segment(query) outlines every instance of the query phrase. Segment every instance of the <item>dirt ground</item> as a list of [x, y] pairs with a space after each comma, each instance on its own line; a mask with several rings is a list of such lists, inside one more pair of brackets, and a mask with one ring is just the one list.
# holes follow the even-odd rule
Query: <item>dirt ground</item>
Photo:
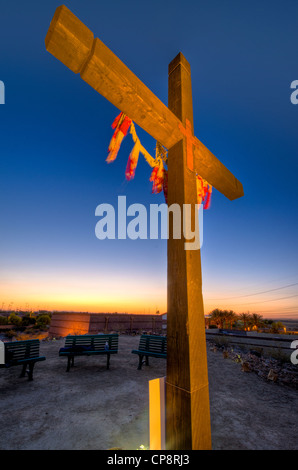
[[[53, 341], [41, 341], [40, 352], [46, 356], [46, 361], [37, 363], [34, 370], [34, 379], [31, 383], [25, 378], [19, 378], [21, 367], [0, 370], [1, 429], [0, 450], [104, 450], [115, 448], [126, 450], [138, 449], [142, 444], [149, 449], [148, 414], [148, 381], [166, 375], [166, 360], [151, 358], [149, 367], [144, 366], [141, 371], [137, 370], [138, 356], [131, 354], [131, 350], [138, 347], [139, 337], [120, 335], [119, 340], [119, 353], [111, 356], [110, 370], [106, 370], [106, 357], [76, 357], [74, 369], [66, 373], [66, 359], [58, 356], [59, 348], [64, 345], [64, 339]], [[208, 347], [208, 354], [212, 439], [213, 450], [298, 450], [298, 394], [296, 390], [263, 379], [251, 372], [242, 372], [240, 364], [224, 358], [223, 354]]]

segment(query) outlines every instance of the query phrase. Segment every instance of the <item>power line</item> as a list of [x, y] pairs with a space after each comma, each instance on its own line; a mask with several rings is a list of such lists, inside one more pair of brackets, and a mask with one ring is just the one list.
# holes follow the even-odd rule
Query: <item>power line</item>
[[294, 283], [288, 285], [272, 289], [255, 293], [248, 294], [239, 296], [235, 296], [222, 298], [208, 298], [208, 300], [227, 300], [235, 298], [240, 298], [252, 296], [258, 295], [275, 291], [280, 290], [297, 285], [298, 285], [298, 283]]
[[263, 315], [268, 315], [273, 316], [273, 315], [277, 317], [285, 317], [290, 320], [292, 320], [291, 319], [296, 321], [297, 318], [298, 320], [298, 313], [284, 312], [274, 311], [276, 312], [267, 312], [257, 311], [256, 313]]
[[281, 314], [288, 314], [297, 313], [298, 315], [298, 311], [297, 307], [296, 309], [285, 310], [281, 308], [280, 310], [277, 306], [276, 308], [272, 308], [268, 310], [260, 309], [256, 309], [256, 313], [258, 313], [260, 311], [267, 314], [270, 313], [275, 313], [277, 312]]
[[[293, 306], [282, 307], [281, 311], [282, 310], [291, 310], [298, 311], [298, 306], [295, 305]], [[269, 312], [271, 309], [272, 308], [269, 308]], [[278, 308], [277, 306], [276, 308]]]
[[289, 296], [285, 297], [276, 299], [272, 299], [260, 301], [238, 304], [241, 305], [247, 305], [259, 303], [271, 302], [281, 300], [297, 297], [298, 297], [298, 294], [291, 296]]
[[[274, 279], [264, 281], [263, 278], [261, 282], [264, 284], [268, 284], [268, 288], [269, 286], [269, 285], [274, 283], [274, 284], [287, 280], [296, 280], [298, 276], [298, 272], [296, 272], [289, 276], [276, 278]], [[244, 290], [249, 288], [249, 290], [252, 289], [259, 287], [260, 283], [260, 281], [256, 281], [252, 283], [246, 282], [245, 287], [246, 288], [240, 287], [242, 288], [236, 288], [238, 287], [233, 288], [233, 292], [240, 292]]]

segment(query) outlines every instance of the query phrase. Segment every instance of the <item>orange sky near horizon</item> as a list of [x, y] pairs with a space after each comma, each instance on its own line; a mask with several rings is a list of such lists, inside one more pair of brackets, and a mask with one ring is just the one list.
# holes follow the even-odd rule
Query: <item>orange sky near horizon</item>
[[[151, 167], [143, 157], [139, 159], [135, 176], [130, 182], [125, 177], [125, 168], [134, 143], [129, 132], [123, 141], [115, 162], [107, 164], [108, 149], [113, 133], [112, 124], [120, 111], [47, 51], [44, 40], [55, 9], [52, 1], [38, 3], [38, 8], [28, 7], [28, 2], [2, 2], [1, 36], [6, 47], [2, 47], [0, 80], [5, 84], [5, 103], [0, 104], [1, 131], [0, 238], [0, 310], [51, 310], [153, 314], [167, 311], [167, 241], [159, 235], [157, 239], [151, 237], [151, 206], [165, 203], [164, 193], [152, 194]], [[200, 223], [203, 294], [205, 315], [216, 308], [260, 314], [267, 318], [298, 318], [297, 179], [297, 107], [291, 101], [291, 82], [297, 78], [296, 49], [298, 2], [290, 2], [292, 15], [282, 2], [270, 2], [270, 9], [260, 2], [229, 2], [190, 2], [192, 13], [179, 1], [175, 9], [166, 2], [158, 2], [158, 16], [149, 2], [135, 2], [138, 8], [128, 8], [124, 2], [118, 2], [121, 14], [115, 16], [115, 2], [76, 2], [76, 14], [166, 106], [168, 101], [168, 65], [180, 50], [191, 66], [194, 134], [243, 185], [244, 196], [231, 201], [213, 187], [210, 209], [202, 211], [203, 219]], [[119, 214], [125, 217], [127, 228], [133, 216], [130, 211], [134, 203], [145, 207], [147, 216], [147, 239], [119, 235]], [[111, 204], [115, 215], [115, 238], [99, 239], [95, 230], [99, 221], [97, 209], [101, 204]], [[143, 147], [154, 156], [156, 140], [136, 124], [136, 131]], [[125, 196], [127, 205], [119, 207], [118, 196]], [[214, 172], [221, 171], [215, 161]]]
[[[153, 279], [149, 276], [133, 276], [130, 272], [124, 281], [122, 274], [114, 274], [112, 278], [109, 273], [85, 276], [72, 273], [48, 274], [30, 274], [26, 272], [17, 276], [12, 273], [2, 280], [2, 291], [0, 299], [0, 308], [18, 310], [38, 310], [81, 311], [97, 313], [103, 312], [112, 313], [154, 314], [157, 310], [161, 313], [167, 312], [166, 287], [166, 279]], [[262, 292], [254, 298], [254, 294], [239, 294], [236, 287], [234, 292], [222, 286], [215, 291], [207, 288], [203, 291], [205, 316], [215, 308], [232, 310], [238, 313], [246, 312], [260, 314], [267, 318], [297, 318], [298, 314], [296, 295], [286, 295], [283, 290], [275, 289]]]

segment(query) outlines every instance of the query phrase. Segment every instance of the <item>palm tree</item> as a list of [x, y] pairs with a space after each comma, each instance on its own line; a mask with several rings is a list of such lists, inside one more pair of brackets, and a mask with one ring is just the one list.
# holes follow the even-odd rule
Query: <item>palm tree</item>
[[228, 310], [230, 311], [225, 311], [225, 319], [228, 324], [229, 324], [230, 328], [231, 330], [233, 326], [233, 324], [237, 318], [237, 314], [232, 310]]
[[223, 320], [222, 311], [219, 309], [217, 308], [210, 312], [210, 321], [215, 323], [215, 325], [219, 328], [223, 328]]
[[264, 323], [262, 315], [256, 314], [254, 313], [250, 315], [250, 323], [253, 328], [257, 330], [258, 330], [258, 328], [264, 325]]
[[237, 317], [243, 322], [243, 326], [244, 330], [246, 330], [249, 322], [250, 316], [248, 313], [242, 313]]
[[210, 314], [210, 321], [214, 322], [218, 328], [222, 329], [227, 325], [225, 324], [230, 324], [231, 327], [236, 318], [236, 314], [233, 311], [223, 310], [216, 308]]

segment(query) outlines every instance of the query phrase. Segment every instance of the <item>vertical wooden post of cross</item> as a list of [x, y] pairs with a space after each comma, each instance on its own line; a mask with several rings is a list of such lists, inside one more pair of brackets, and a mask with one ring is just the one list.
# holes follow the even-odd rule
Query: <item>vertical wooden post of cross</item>
[[[183, 236], [179, 239], [174, 239], [171, 235], [171, 222], [168, 243], [168, 299], [167, 322], [167, 358], [166, 397], [166, 450], [184, 450], [188, 449], [203, 450], [211, 449], [211, 440], [209, 394], [204, 313], [202, 291], [201, 257], [200, 250], [185, 250]], [[192, 152], [186, 151], [190, 144], [181, 133], [182, 139], [168, 150], [168, 204], [179, 203], [183, 215], [183, 204], [191, 204], [192, 224], [198, 215], [195, 208], [196, 200], [196, 180], [191, 159]], [[181, 121], [186, 128], [191, 124], [193, 132], [193, 113], [191, 79], [190, 65], [181, 53], [169, 65], [168, 107]]]
[[[164, 146], [168, 149], [168, 205], [179, 204], [182, 210], [184, 204], [190, 204], [192, 209], [191, 220], [194, 221], [197, 216], [195, 205], [197, 200], [195, 171], [211, 185], [231, 200], [244, 196], [242, 184], [235, 177], [193, 134], [193, 114], [190, 66], [181, 53], [169, 65], [169, 98], [167, 107], [141, 82], [99, 38], [95, 38], [92, 32], [65, 6], [61, 5], [56, 10], [45, 40], [47, 50], [75, 73], [80, 73], [81, 78]], [[183, 237], [177, 240], [170, 232], [168, 244], [168, 289], [166, 407], [166, 431], [167, 449], [171, 450], [211, 449], [209, 397], [205, 329], [202, 289], [202, 282], [200, 250], [185, 250]], [[183, 220], [181, 231], [183, 234]]]

